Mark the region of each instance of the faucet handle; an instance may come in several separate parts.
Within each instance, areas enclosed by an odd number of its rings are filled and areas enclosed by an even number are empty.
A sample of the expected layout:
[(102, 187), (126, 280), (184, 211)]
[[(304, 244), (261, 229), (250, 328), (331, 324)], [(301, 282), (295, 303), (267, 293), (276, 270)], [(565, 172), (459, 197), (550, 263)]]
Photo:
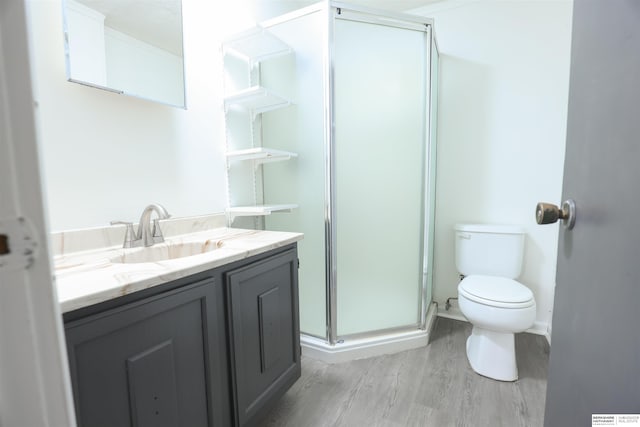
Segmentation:
[(133, 243), (136, 239), (136, 235), (133, 226), (133, 222), (119, 221), (111, 221), (110, 225), (125, 225), (126, 227), (124, 239), (123, 248), (129, 248), (133, 247)]
[(154, 243), (162, 243), (164, 242), (164, 238), (159, 223), (160, 218), (155, 218), (157, 219), (153, 219), (153, 221), (152, 238)]

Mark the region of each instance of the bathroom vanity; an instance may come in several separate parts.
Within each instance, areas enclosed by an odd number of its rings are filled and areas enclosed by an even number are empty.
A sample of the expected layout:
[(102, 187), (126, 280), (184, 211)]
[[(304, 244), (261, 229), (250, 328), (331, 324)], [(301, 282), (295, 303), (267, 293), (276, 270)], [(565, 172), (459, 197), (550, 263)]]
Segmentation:
[[(243, 426), (256, 424), (300, 376), (300, 353), (298, 316), (297, 243), (301, 234), (223, 229), (168, 241), (167, 246), (174, 246), (173, 255), (182, 248), (192, 248), (195, 240), (202, 243), (202, 253), (186, 256), (156, 255), (163, 245), (154, 245), (151, 263), (139, 256), (130, 257), (128, 263), (123, 255), (136, 254), (135, 250), (114, 249), (100, 259), (94, 254), (58, 259), (60, 273), (57, 282), (64, 318), (70, 371), (79, 426)], [(97, 282), (81, 288), (79, 283), (92, 278)], [(65, 273), (65, 267), (78, 270)]]

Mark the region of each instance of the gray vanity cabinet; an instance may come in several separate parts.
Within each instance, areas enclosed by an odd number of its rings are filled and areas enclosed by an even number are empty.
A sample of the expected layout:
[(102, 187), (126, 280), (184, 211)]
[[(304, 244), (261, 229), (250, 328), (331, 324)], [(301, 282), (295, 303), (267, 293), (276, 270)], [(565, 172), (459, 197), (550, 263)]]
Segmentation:
[(299, 331), (297, 283), (297, 257), (295, 251), (288, 251), (277, 256), (228, 272), (225, 276), (230, 310), (234, 395), (236, 419), (241, 426), (254, 425), (281, 395), (299, 378), (301, 373)]
[(222, 427), (255, 425), (259, 420), (300, 376), (300, 354), (298, 312), (297, 253), (295, 244), (181, 279), (65, 314), (65, 328), (71, 378), (79, 427)]
[(120, 427), (225, 426), (225, 420), (221, 418), (225, 386), (221, 373), (226, 352), (224, 348), (219, 348), (219, 334), (224, 334), (224, 329), (216, 326), (215, 281), (208, 279), (78, 320), (66, 324), (66, 335), (78, 425), (86, 427)]

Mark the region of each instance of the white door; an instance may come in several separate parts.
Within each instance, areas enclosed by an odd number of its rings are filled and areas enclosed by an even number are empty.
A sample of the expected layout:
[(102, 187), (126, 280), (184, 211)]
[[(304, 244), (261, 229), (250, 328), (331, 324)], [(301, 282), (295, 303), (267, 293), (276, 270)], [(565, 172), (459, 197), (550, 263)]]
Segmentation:
[[(48, 426), (55, 427), (75, 426), (75, 421), (61, 317), (54, 288), (47, 242), (48, 232), (45, 219), (40, 177), (29, 63), (29, 53), (24, 0), (1, 0), (0, 5), (0, 425), (4, 427)], [(28, 268), (23, 267), (24, 253), (33, 246), (23, 236), (36, 243), (33, 260)], [(23, 224), (17, 218), (25, 218)]]
[[(575, 199), (577, 211), (575, 226), (571, 231), (560, 228), (557, 275), (545, 418), (545, 426), (591, 426), (592, 414), (640, 414), (640, 84), (640, 0), (574, 0), (572, 52), (563, 199)], [(596, 425), (624, 425), (610, 423)]]

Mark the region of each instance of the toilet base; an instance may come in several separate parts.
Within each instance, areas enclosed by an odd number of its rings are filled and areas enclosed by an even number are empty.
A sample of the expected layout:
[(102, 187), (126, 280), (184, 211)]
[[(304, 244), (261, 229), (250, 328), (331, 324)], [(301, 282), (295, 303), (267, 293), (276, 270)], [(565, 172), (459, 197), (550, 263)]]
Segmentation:
[(497, 332), (473, 326), (472, 333), (468, 338), (466, 344), (466, 351), (469, 362), (474, 371), (481, 375), (494, 379), (502, 381), (514, 381), (518, 379), (518, 373), (515, 354), (515, 340), (514, 333)]

